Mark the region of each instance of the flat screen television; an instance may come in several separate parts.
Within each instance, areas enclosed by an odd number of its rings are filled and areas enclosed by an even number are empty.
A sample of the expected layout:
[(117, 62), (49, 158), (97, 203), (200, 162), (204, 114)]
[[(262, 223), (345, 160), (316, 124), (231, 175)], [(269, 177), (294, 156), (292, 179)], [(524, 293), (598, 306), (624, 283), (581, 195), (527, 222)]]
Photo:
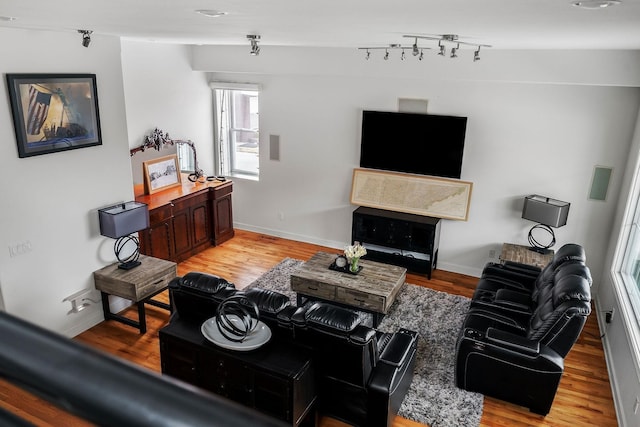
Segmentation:
[(360, 167), (452, 178), (460, 178), (461, 174), (467, 117), (410, 113), (373, 111), (365, 110), (362, 116), (362, 126)]

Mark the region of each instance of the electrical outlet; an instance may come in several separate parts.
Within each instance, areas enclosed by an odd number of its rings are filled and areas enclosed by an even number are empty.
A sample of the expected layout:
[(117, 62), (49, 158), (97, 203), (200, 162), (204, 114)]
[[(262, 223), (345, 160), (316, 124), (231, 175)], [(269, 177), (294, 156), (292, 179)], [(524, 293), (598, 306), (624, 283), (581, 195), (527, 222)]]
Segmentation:
[(615, 312), (615, 308), (612, 308), (612, 309), (606, 312), (605, 315), (605, 320), (607, 324), (611, 323), (614, 317)]
[(25, 241), (13, 245), (9, 245), (9, 253), (11, 258), (28, 253), (32, 251), (32, 245), (30, 241)]

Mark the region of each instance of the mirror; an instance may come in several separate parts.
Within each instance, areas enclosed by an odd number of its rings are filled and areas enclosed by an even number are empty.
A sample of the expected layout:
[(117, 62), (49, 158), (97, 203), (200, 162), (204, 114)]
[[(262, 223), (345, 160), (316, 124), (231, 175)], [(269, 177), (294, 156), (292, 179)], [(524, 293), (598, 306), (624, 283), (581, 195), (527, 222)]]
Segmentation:
[(157, 128), (149, 134), (145, 136), (143, 144), (130, 150), (134, 185), (143, 183), (142, 164), (144, 161), (171, 154), (177, 154), (181, 172), (189, 174), (188, 179), (193, 182), (202, 181), (206, 178), (203, 171), (198, 166), (195, 144), (189, 140), (172, 140), (166, 132)]

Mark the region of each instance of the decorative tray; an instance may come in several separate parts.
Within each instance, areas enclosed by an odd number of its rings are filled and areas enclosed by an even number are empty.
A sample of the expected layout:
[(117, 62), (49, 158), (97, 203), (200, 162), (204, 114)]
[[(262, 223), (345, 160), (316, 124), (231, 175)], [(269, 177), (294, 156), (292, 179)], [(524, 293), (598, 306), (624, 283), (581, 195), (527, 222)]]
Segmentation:
[[(238, 351), (248, 351), (256, 349), (267, 343), (270, 339), (272, 334), (270, 328), (261, 321), (259, 321), (255, 329), (247, 335), (244, 341), (240, 342), (230, 341), (220, 333), (215, 316), (205, 321), (201, 327), (201, 331), (206, 339), (223, 348)], [(241, 319), (234, 315), (230, 315), (229, 320), (235, 323), (242, 324)]]
[(340, 266), (336, 265), (336, 261), (333, 261), (329, 267), (330, 270), (356, 275), (363, 269), (363, 265), (359, 265), (358, 268), (357, 272), (352, 272), (349, 267), (349, 264), (343, 267), (338, 267)]

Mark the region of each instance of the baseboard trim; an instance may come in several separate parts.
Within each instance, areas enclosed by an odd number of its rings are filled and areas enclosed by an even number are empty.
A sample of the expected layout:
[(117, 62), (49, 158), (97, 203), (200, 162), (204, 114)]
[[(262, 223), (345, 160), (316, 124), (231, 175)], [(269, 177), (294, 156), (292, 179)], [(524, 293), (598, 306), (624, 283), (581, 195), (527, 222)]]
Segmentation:
[[(611, 386), (615, 411), (617, 420), (620, 427), (626, 427), (627, 425), (625, 417), (620, 415), (624, 413), (624, 409), (621, 404), (621, 397), (622, 395), (619, 389), (616, 379), (617, 378), (614, 364), (610, 361), (614, 360), (611, 352), (611, 348), (608, 340), (606, 336), (606, 325), (604, 322), (604, 316), (596, 316), (600, 335), (604, 335), (601, 339), (605, 356), (607, 370), (609, 377), (609, 382)], [(599, 300), (594, 298), (593, 300), (596, 313), (603, 313), (605, 310), (599, 305)]]
[[(91, 311), (90, 313), (86, 313), (82, 319), (72, 325), (61, 333), (68, 338), (72, 338), (84, 332), (100, 323), (104, 320), (104, 316), (101, 309), (100, 305), (96, 305), (96, 308)], [(73, 315), (81, 315), (90, 309), (86, 309), (81, 312)]]
[(320, 239), (310, 236), (297, 234), (269, 228), (261, 227), (240, 223), (234, 223), (234, 228), (268, 235), (281, 238), (324, 246), (341, 250), (350, 243)]

